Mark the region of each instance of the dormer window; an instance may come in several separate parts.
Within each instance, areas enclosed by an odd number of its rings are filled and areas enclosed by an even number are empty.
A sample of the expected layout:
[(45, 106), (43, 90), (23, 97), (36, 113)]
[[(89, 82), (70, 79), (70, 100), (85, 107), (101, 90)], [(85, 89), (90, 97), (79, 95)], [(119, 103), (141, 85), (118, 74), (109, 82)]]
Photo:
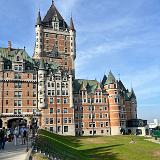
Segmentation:
[(18, 55), (17, 57), (17, 61), (20, 61), (20, 57)]

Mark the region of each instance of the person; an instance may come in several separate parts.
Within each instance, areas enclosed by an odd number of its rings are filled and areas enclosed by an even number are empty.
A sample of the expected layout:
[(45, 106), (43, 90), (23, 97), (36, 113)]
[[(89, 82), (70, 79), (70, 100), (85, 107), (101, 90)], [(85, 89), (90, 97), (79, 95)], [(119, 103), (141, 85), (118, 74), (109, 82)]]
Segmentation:
[(14, 135), (14, 144), (16, 147), (17, 143), (17, 138), (19, 133), (18, 132), (18, 128), (16, 127), (13, 133)]
[(9, 127), (7, 130), (7, 141), (10, 142), (11, 142), (11, 133)]
[(24, 127), (21, 127), (20, 131), (21, 139), (21, 143), (23, 146), (23, 141), (24, 143), (23, 138)]
[(1, 148), (4, 149), (6, 140), (6, 130), (4, 126), (3, 129), (2, 128), (0, 136), (1, 138)]
[(24, 128), (23, 133), (23, 144), (25, 144), (27, 139), (27, 128)]

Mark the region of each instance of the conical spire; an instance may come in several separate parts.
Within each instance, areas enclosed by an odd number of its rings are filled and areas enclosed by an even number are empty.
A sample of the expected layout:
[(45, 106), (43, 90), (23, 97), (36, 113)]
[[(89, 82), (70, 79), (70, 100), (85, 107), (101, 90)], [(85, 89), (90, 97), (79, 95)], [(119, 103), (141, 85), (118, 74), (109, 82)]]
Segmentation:
[(115, 78), (111, 71), (111, 69), (109, 73), (106, 81), (105, 84), (108, 84), (115, 83), (116, 79)]
[(39, 10), (38, 14), (37, 21), (36, 25), (41, 25), (42, 23), (41, 19), (40, 10)]
[(75, 31), (75, 29), (72, 16), (71, 15), (70, 24), (70, 30)]
[(131, 88), (131, 97), (136, 98), (136, 96), (134, 92), (133, 88)]

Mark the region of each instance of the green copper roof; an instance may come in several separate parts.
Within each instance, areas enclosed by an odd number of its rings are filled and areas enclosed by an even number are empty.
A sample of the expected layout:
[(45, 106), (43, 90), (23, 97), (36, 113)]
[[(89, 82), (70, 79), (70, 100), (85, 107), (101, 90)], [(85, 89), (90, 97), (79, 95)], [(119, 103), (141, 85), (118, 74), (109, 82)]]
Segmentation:
[(22, 57), (22, 59), (31, 63), (35, 63), (34, 62), (27, 53), (24, 49), (11, 49), (11, 51), (8, 50), (8, 48), (0, 48), (0, 53), (1, 57), (2, 57), (7, 60), (14, 61), (16, 57), (16, 56), (20, 55), (18, 56)]
[(111, 71), (110, 71), (106, 81), (105, 84), (105, 85), (110, 84), (115, 82), (116, 80), (114, 76)]
[(74, 80), (73, 84), (74, 92), (78, 93), (79, 92), (82, 85), (83, 84), (86, 88), (88, 93), (94, 93), (97, 87), (97, 84), (99, 84), (99, 82), (95, 80), (89, 80), (81, 79), (78, 79)]

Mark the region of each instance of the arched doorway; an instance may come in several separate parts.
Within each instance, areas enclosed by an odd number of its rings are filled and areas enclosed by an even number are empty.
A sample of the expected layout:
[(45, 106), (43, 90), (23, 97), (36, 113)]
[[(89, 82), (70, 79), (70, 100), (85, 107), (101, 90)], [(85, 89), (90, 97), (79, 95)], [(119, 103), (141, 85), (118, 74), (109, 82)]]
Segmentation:
[(14, 128), (20, 126), (18, 127), (25, 126), (27, 125), (27, 120), (26, 120), (22, 118), (15, 118), (8, 120), (8, 122), (7, 127), (10, 128)]

